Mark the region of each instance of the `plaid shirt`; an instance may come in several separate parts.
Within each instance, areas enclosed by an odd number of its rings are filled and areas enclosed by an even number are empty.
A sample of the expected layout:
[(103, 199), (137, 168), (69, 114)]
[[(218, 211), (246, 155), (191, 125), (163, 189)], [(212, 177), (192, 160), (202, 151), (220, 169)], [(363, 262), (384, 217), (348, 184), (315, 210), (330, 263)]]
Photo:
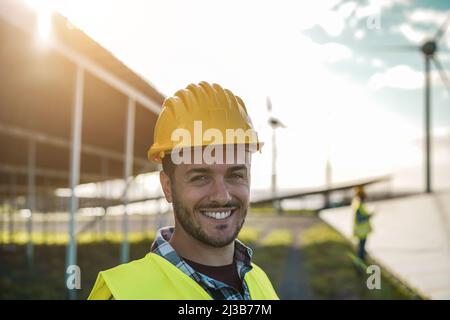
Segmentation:
[(155, 241), (152, 245), (151, 250), (154, 253), (159, 255), (167, 260), (195, 281), (215, 300), (249, 300), (251, 299), (248, 287), (246, 283), (243, 279), (245, 274), (252, 269), (251, 262), (252, 250), (243, 244), (239, 240), (235, 240), (235, 249), (234, 258), (239, 276), (242, 281), (243, 291), (243, 295), (234, 288), (220, 281), (216, 280), (196, 271), (186, 262), (180, 257), (169, 243), (169, 241), (173, 233), (174, 229), (173, 227), (166, 227), (158, 230)]

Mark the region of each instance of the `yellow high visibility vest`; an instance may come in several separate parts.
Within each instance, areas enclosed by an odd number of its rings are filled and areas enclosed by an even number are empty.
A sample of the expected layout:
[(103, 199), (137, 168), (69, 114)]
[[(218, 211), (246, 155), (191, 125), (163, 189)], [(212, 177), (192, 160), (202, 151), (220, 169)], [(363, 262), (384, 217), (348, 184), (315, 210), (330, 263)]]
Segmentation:
[[(105, 271), (100, 272), (91, 293), (88, 298), (90, 300), (99, 300), (110, 299), (112, 295), (116, 300), (208, 300), (213, 298), (194, 280), (164, 258), (154, 253), (149, 253), (144, 258), (127, 263)], [(252, 270), (246, 273), (244, 279), (249, 289), (251, 298), (255, 300), (275, 300), (279, 299), (270, 281), (264, 271), (252, 263)]]
[[(355, 210), (354, 219), (354, 223), (353, 232), (354, 236), (355, 236), (360, 239), (365, 239), (372, 230), (369, 213), (366, 211), (365, 207), (362, 203), (356, 202), (354, 206)], [(358, 221), (357, 216), (357, 212), (358, 210), (363, 219), (363, 221)]]

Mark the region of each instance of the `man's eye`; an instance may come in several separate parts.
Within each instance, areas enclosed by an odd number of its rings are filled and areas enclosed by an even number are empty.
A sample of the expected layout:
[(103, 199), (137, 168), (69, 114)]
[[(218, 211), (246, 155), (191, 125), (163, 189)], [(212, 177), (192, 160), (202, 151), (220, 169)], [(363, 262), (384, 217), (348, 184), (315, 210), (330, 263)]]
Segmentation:
[(235, 173), (231, 175), (232, 178), (236, 178), (243, 179), (244, 177), (244, 175), (243, 174)]
[(201, 182), (202, 181), (206, 181), (208, 177), (204, 175), (200, 175), (202, 176), (196, 176), (192, 178), (191, 177), (191, 182), (195, 182), (197, 181)]

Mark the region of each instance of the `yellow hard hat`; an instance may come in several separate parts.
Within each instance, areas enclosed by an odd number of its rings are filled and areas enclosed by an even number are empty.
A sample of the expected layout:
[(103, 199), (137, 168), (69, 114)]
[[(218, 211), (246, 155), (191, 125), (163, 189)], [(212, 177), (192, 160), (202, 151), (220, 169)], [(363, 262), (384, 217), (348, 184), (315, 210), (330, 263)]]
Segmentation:
[[(223, 88), (217, 84), (212, 84), (202, 81), (198, 85), (190, 84), (184, 89), (177, 91), (174, 96), (165, 99), (162, 110), (157, 120), (154, 132), (154, 142), (148, 152), (148, 159), (153, 162), (160, 163), (165, 154), (178, 146), (172, 139), (173, 132), (178, 129), (183, 129), (190, 133), (191, 139), (189, 145), (183, 145), (183, 147), (199, 147), (208, 145), (212, 143), (210, 139), (206, 140), (203, 134), (199, 137), (194, 137), (197, 132), (196, 122), (201, 121), (201, 128), (202, 132), (211, 129), (222, 134), (222, 137), (227, 137), (227, 129), (240, 130), (253, 133), (245, 138), (245, 144), (253, 145), (255, 151), (260, 150), (262, 145), (259, 141), (243, 101), (228, 90)], [(240, 142), (226, 140), (222, 144), (235, 144)]]

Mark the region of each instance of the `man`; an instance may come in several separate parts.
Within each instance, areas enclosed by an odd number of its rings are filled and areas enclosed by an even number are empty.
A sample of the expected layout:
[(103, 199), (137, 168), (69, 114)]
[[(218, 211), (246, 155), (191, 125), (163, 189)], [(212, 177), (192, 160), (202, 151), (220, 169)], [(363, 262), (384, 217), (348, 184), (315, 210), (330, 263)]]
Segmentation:
[(237, 240), (237, 236), (244, 223), (249, 203), (251, 154), (262, 148), (243, 102), (230, 91), (222, 88), (218, 85), (202, 82), (197, 85), (190, 85), (165, 101), (155, 127), (154, 142), (148, 154), (150, 160), (162, 164), (163, 169), (160, 173), (160, 181), (166, 200), (172, 204), (175, 217), (175, 226), (163, 228), (158, 231), (150, 253), (143, 258), (100, 273), (88, 299), (224, 299), (229, 300), (278, 299), (270, 280), (260, 268), (251, 262), (252, 250)]
[(366, 254), (365, 247), (367, 240), (368, 236), (372, 230), (370, 220), (371, 216), (366, 209), (365, 204), (365, 199), (366, 197), (363, 186), (358, 186), (360, 187), (355, 188), (355, 196), (352, 202), (352, 208), (354, 213), (354, 217), (353, 234), (359, 240), (358, 247), (358, 257), (361, 261), (365, 261)]

